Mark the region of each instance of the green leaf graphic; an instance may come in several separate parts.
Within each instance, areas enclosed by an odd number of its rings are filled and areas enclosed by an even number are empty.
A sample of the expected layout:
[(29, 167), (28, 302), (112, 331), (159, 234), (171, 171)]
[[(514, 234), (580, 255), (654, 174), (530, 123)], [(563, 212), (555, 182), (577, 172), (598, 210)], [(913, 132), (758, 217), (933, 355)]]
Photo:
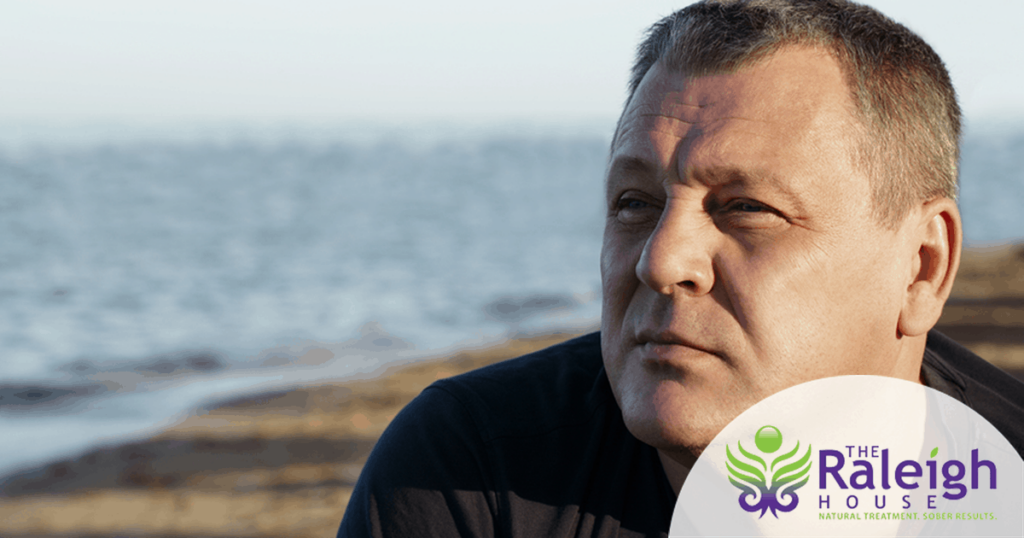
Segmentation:
[[(806, 475), (809, 471), (811, 467), (810, 462), (811, 446), (809, 445), (804, 456), (794, 463), (784, 466), (774, 473), (772, 480), (772, 486), (781, 485), (798, 480)], [(799, 441), (796, 448), (799, 449)]]
[(745, 493), (756, 495), (756, 490), (748, 484), (738, 481), (731, 476), (730, 475), (729, 481), (736, 487)]
[[(751, 513), (760, 512), (759, 518), (770, 510), (773, 516), (779, 518), (778, 512), (789, 512), (798, 506), (799, 498), (795, 491), (808, 483), (810, 478), (812, 446), (808, 445), (802, 457), (793, 461), (800, 453), (801, 444), (799, 440), (791, 451), (772, 460), (771, 467), (775, 474), (769, 474), (768, 466), (762, 458), (745, 450), (737, 440), (738, 453), (743, 459), (738, 458), (726, 444), (728, 479), (731, 484), (741, 490), (738, 500), (740, 508)], [(769, 432), (767, 441), (756, 443), (759, 450), (765, 454), (776, 452), (781, 446), (781, 432), (770, 426), (766, 426), (757, 432), (759, 436), (770, 427), (773, 431)], [(755, 462), (765, 470), (765, 475), (753, 464)], [(766, 474), (771, 477), (771, 485), (767, 485)]]
[(762, 469), (767, 470), (767, 466), (763, 459), (749, 452), (744, 449), (739, 441), (737, 441), (737, 445), (741, 453), (748, 458), (758, 462), (761, 465)]
[(781, 455), (772, 461), (771, 467), (773, 471), (775, 466), (779, 462), (789, 459), (797, 453), (799, 449), (799, 440), (796, 446), (793, 450), (788, 453)]
[[(805, 476), (802, 481), (794, 485), (787, 489), (788, 492), (791, 493), (807, 484), (809, 480), (810, 476)], [(809, 466), (808, 469), (809, 471)]]
[[(727, 444), (726, 450), (727, 454), (727, 468), (732, 475), (741, 480), (745, 480), (754, 484), (765, 484), (765, 478), (761, 471), (754, 467), (737, 459), (735, 456), (733, 456)], [(739, 471), (745, 471), (750, 474), (745, 474)], [(734, 470), (733, 466), (737, 467)], [(732, 466), (729, 465), (731, 462)]]
[(930, 454), (930, 458), (935, 458), (938, 452), (938, 447), (935, 447), (931, 452)]

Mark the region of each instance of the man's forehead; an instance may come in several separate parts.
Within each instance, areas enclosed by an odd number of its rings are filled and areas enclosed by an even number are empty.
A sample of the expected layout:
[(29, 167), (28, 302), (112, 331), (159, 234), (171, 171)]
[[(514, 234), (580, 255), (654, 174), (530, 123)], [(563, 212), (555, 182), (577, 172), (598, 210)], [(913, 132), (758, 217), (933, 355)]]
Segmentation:
[(707, 106), (687, 103), (688, 96), (682, 91), (674, 91), (663, 94), (660, 101), (648, 97), (639, 99), (628, 108), (619, 129), (619, 135), (631, 131), (656, 132), (673, 135), (683, 137), (691, 126), (701, 123), (702, 119), (702, 113)]
[(694, 125), (703, 130), (725, 122), (756, 132), (771, 131), (773, 123), (809, 123), (815, 120), (825, 108), (842, 109), (844, 115), (849, 114), (849, 97), (845, 79), (838, 64), (827, 52), (815, 48), (789, 47), (737, 72), (697, 77), (689, 77), (658, 62), (654, 64), (641, 83), (623, 114), (615, 136), (615, 144), (621, 142), (624, 134), (633, 131), (648, 131), (685, 136)]
[(696, 92), (689, 88), (682, 90), (664, 90), (637, 101), (631, 113), (639, 117), (664, 116), (695, 124), (700, 121), (702, 112), (714, 102), (701, 102)]
[(728, 131), (745, 138), (766, 138), (772, 136), (770, 120), (760, 119), (757, 111), (741, 102), (735, 106), (724, 106), (724, 100), (695, 100), (692, 92), (680, 91), (671, 91), (655, 96), (644, 96), (634, 105), (630, 106), (619, 127), (612, 150), (612, 158), (625, 157), (629, 160), (637, 158), (658, 160), (656, 156), (667, 157), (670, 152), (664, 145), (673, 146), (686, 139), (693, 139), (717, 131)]
[[(681, 75), (653, 73), (653, 78), (646, 87), (642, 86), (627, 107), (616, 134), (613, 152), (624, 142), (631, 139), (635, 142), (637, 138), (626, 135), (638, 133), (663, 134), (680, 138), (722, 126), (727, 123), (742, 129), (745, 122), (763, 123), (771, 118), (756, 101), (746, 99), (732, 87), (715, 93), (715, 86), (706, 80), (685, 78)], [(751, 125), (751, 129), (758, 130), (765, 126)]]
[(618, 131), (652, 128), (659, 125), (682, 127), (702, 122), (702, 115), (712, 103), (700, 101), (691, 81), (679, 74), (663, 72), (659, 65), (655, 65), (648, 74), (624, 111)]

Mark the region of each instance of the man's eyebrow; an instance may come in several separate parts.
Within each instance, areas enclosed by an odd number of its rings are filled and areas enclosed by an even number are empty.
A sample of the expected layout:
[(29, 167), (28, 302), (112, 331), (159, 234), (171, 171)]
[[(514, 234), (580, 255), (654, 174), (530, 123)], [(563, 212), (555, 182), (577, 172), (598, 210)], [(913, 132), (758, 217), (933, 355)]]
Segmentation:
[(748, 169), (739, 167), (728, 166), (695, 170), (691, 172), (699, 181), (710, 186), (725, 186), (731, 184), (738, 184), (742, 186), (749, 186), (762, 185), (767, 186), (784, 197), (799, 214), (803, 214), (804, 207), (800, 196), (781, 178), (768, 170), (757, 168)]

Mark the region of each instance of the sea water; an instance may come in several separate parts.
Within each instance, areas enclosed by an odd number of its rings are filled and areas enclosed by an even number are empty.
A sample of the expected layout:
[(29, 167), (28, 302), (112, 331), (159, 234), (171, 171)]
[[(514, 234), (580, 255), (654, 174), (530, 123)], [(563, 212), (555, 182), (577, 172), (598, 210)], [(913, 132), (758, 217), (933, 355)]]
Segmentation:
[[(408, 129), (356, 126), (327, 129), (145, 129), (10, 130), (0, 136), (0, 474), (105, 443), (149, 434), (200, 405), (247, 391), (371, 374), (390, 362), (428, 356), (456, 347), (485, 345), (516, 334), (555, 329), (579, 331), (597, 326), (600, 313), (599, 255), (604, 214), (602, 181), (611, 129), (608, 121), (570, 128), (490, 127)], [(1024, 238), (1024, 128), (971, 131), (964, 142), (961, 206), (969, 245)]]

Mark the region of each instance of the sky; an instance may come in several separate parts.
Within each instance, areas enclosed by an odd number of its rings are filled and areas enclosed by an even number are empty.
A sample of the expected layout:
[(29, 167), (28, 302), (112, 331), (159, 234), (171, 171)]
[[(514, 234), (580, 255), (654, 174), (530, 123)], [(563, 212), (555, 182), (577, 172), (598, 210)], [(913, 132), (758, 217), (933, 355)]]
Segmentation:
[[(0, 0), (0, 122), (219, 122), (343, 123), (352, 121), (401, 123), (443, 120), (454, 122), (530, 121), (552, 122), (617, 116), (625, 96), (625, 86), (633, 52), (646, 27), (689, 1), (525, 0), (498, 3), (464, 0), (361, 2), (350, 0), (147, 0), (40, 0), (31, 2)], [(1024, 118), (1024, 41), (1017, 29), (1024, 16), (1024, 1), (1005, 0), (952, 1), (948, 0), (876, 0), (867, 2), (921, 34), (946, 60), (968, 121)]]

